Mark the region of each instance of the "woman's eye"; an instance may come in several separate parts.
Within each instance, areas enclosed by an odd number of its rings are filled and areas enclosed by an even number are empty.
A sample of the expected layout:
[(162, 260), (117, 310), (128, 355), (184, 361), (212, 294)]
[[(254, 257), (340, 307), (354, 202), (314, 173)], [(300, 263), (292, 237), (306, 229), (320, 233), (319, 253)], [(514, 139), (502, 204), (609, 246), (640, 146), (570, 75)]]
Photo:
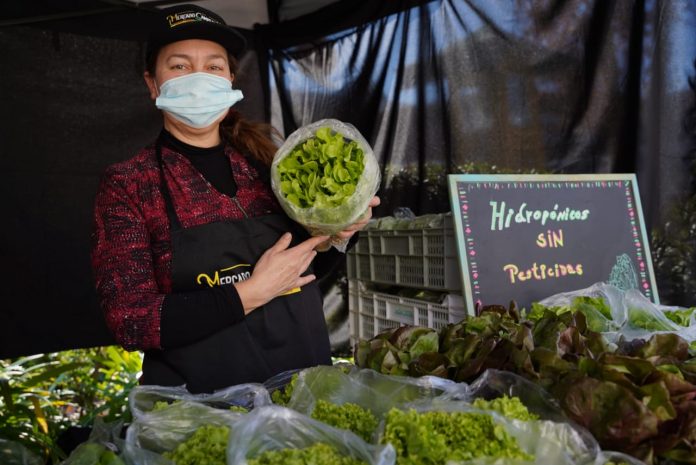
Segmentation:
[(222, 71), (223, 69), (223, 67), (218, 65), (211, 65), (210, 68), (211, 70), (218, 71)]
[(175, 70), (183, 70), (185, 69), (185, 65), (181, 64), (174, 64), (176, 65), (172, 65), (170, 69)]

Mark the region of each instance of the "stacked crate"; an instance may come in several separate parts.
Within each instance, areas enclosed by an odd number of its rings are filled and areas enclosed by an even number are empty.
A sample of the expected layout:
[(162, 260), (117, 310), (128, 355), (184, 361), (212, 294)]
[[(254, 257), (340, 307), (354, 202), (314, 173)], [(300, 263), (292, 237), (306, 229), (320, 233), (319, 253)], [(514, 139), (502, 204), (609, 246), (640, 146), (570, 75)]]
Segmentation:
[[(389, 229), (379, 229), (379, 225), (361, 231), (359, 241), (347, 256), (349, 287), (350, 334), (352, 345), (360, 339), (369, 339), (390, 328), (405, 324), (423, 326), (439, 329), (450, 323), (458, 322), (466, 316), (457, 252), (457, 248), (451, 213), (418, 218), (413, 221), (399, 221)], [(375, 284), (396, 286), (427, 291), (443, 292), (444, 296), (440, 303), (375, 291)]]

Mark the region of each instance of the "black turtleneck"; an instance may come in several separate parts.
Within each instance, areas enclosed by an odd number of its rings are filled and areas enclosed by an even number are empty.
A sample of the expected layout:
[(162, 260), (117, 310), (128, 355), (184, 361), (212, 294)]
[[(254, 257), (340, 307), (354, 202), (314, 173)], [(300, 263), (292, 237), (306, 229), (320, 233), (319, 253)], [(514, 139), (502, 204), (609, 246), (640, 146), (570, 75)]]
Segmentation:
[(219, 145), (208, 148), (203, 148), (190, 145), (179, 140), (164, 128), (161, 134), (161, 139), (164, 145), (186, 157), (192, 164), (215, 189), (220, 192), (231, 197), (236, 195), (237, 188), (233, 175), (229, 160), (225, 154), (224, 149), (225, 145), (224, 142)]

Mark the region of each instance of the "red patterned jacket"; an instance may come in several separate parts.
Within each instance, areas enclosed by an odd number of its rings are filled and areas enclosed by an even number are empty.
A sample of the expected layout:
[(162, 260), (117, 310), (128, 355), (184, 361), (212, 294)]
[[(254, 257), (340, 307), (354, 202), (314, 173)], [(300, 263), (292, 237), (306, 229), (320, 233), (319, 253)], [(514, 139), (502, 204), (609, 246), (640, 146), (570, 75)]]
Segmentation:
[[(160, 322), (162, 304), (165, 294), (171, 292), (171, 247), (169, 225), (160, 186), (160, 172), (153, 144), (140, 151), (134, 158), (109, 166), (103, 177), (95, 200), (92, 263), (98, 296), (108, 326), (119, 344), (128, 349), (146, 350), (160, 347)], [(184, 228), (223, 220), (240, 219), (245, 216), (231, 199), (215, 190), (184, 156), (163, 145), (162, 152), (165, 179), (168, 185), (177, 214)], [(237, 197), (243, 209), (252, 217), (282, 211), (267, 182), (258, 170), (238, 152), (227, 145), (224, 151), (230, 160), (237, 189)]]

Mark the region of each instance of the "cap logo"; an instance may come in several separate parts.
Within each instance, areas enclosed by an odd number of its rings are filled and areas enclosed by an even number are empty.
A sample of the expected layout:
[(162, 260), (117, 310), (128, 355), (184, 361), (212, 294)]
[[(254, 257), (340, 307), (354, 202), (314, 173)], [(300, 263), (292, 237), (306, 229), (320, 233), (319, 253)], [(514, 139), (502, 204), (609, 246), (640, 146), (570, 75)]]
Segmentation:
[(166, 16), (170, 29), (187, 23), (203, 21), (218, 24), (220, 24), (220, 22), (201, 12), (184, 12), (182, 13), (177, 13)]

